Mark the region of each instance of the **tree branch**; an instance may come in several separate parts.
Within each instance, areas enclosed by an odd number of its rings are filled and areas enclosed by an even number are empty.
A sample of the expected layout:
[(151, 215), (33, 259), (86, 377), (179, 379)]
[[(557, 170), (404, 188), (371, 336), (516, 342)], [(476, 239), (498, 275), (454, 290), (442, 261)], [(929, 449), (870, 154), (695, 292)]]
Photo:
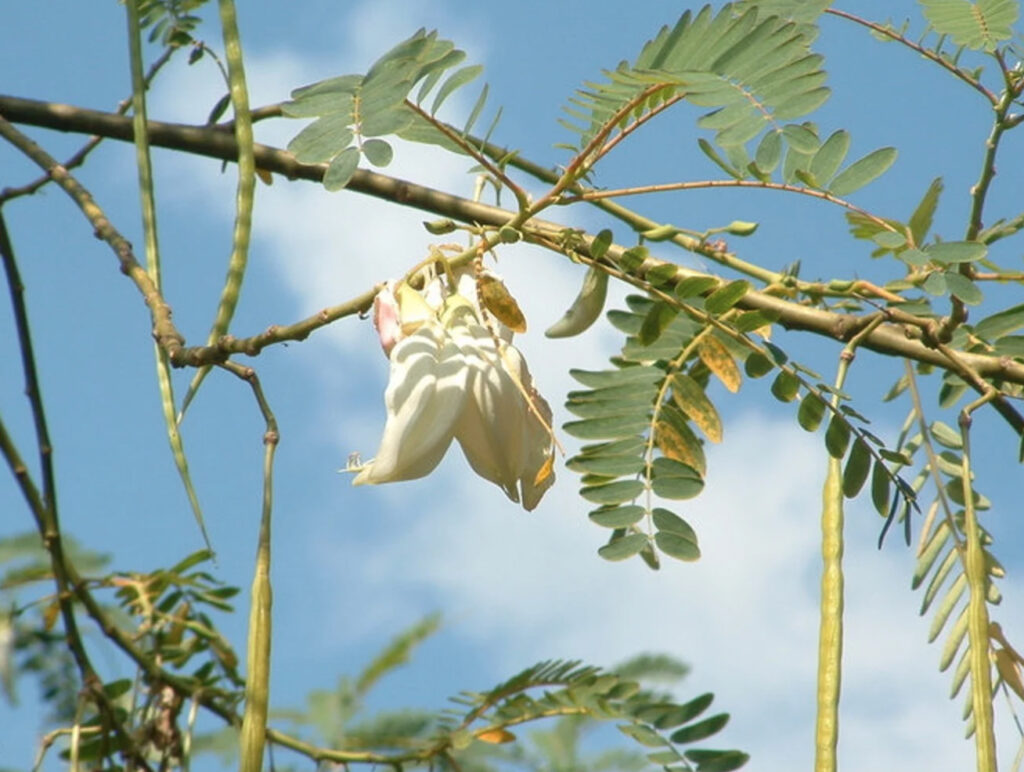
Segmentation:
[[(356, 172), (347, 189), (464, 222), (500, 228), (514, 218), (516, 213), (465, 199), (404, 180), (361, 169)], [(127, 141), (133, 139), (130, 119), (77, 107), (0, 95), (0, 114), (12, 121), (64, 131), (93, 133)], [(302, 339), (318, 327), (343, 316), (365, 310), (372, 295), (368, 292), (292, 326), (273, 328), (252, 338), (223, 339), (212, 347), (224, 353), (208, 351), (211, 347), (179, 348), (171, 360), (178, 366), (224, 361), (229, 353), (250, 353), (275, 342)], [(842, 342), (862, 326), (860, 316), (833, 312), (784, 300), (764, 292), (749, 291), (737, 305), (747, 310), (764, 309), (777, 313), (779, 324), (788, 329), (806, 331)], [(222, 129), (150, 121), (151, 144), (233, 162), (238, 156), (234, 138)], [(861, 343), (863, 348), (952, 370), (948, 357), (922, 341), (924, 334), (914, 325), (882, 324)], [(302, 164), (284, 150), (258, 144), (254, 146), (257, 167), (294, 179), (320, 181), (327, 166)], [(1007, 357), (959, 352), (960, 360), (981, 377), (1024, 385), (1024, 364)], [(528, 240), (552, 239), (567, 229), (560, 224), (534, 219), (522, 228)], [(648, 258), (638, 271), (641, 277), (664, 261)], [(613, 262), (622, 255), (623, 247), (612, 246), (605, 257)], [(678, 267), (677, 280), (702, 273)], [(578, 250), (587, 255), (590, 240), (587, 236)]]

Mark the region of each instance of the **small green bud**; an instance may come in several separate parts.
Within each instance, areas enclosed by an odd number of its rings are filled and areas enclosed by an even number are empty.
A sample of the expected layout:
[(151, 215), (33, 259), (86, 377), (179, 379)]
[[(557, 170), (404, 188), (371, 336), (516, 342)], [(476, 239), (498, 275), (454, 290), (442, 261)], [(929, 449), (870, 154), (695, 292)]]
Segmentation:
[(751, 222), (734, 220), (725, 228), (725, 232), (734, 235), (743, 237), (751, 235), (757, 230), (759, 224), (755, 222)]
[(850, 291), (854, 284), (854, 280), (847, 280), (833, 279), (828, 284), (828, 288), (833, 291), (842, 292)]
[(433, 235), (441, 235), (450, 233), (456, 230), (456, 223), (450, 219), (442, 219), (429, 222), (425, 221), (423, 223), (426, 230)]
[(521, 240), (522, 234), (516, 228), (506, 225), (499, 228), (498, 235), (501, 242), (509, 244), (515, 243)]
[(666, 224), (642, 232), (642, 236), (647, 240), (656, 242), (668, 240), (678, 234), (680, 229), (670, 224)]

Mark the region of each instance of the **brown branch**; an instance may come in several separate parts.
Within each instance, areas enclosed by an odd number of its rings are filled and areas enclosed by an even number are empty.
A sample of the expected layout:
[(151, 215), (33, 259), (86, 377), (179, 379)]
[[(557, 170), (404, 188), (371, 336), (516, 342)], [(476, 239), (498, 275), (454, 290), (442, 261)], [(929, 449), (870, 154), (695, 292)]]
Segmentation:
[[(458, 197), (406, 181), (362, 169), (357, 170), (347, 189), (464, 222), (499, 227), (514, 219), (515, 213)], [(133, 139), (130, 119), (71, 106), (0, 96), (0, 114), (9, 120), (58, 130), (97, 133), (127, 141)], [(859, 317), (793, 303), (761, 292), (751, 291), (737, 304), (746, 310), (765, 309), (776, 313), (780, 324), (788, 329), (806, 331), (843, 342), (859, 327)], [(228, 161), (238, 158), (234, 138), (220, 129), (150, 121), (151, 144)], [(901, 324), (882, 324), (861, 345), (884, 355), (903, 357), (949, 369), (949, 359), (924, 342), (921, 330)], [(332, 320), (367, 308), (369, 292), (300, 322), (252, 337), (227, 342), (231, 352), (245, 353), (248, 346), (264, 347), (279, 340), (298, 340), (329, 321), (318, 319), (324, 312)], [(302, 164), (286, 151), (257, 144), (255, 150), (257, 167), (295, 179), (320, 181), (327, 166)], [(1007, 357), (963, 353), (959, 356), (978, 376), (1024, 385), (1024, 364)], [(523, 230), (529, 240), (554, 239), (566, 229), (564, 225), (533, 219)], [(178, 348), (176, 365), (191, 364), (192, 360), (206, 362), (224, 361), (226, 356), (215, 356), (198, 347), (190, 349)], [(643, 274), (665, 261), (650, 259), (641, 268)], [(613, 261), (622, 254), (622, 246), (609, 249), (608, 258)], [(679, 267), (678, 278), (702, 274)], [(587, 254), (588, 238), (579, 250)], [(295, 337), (277, 337), (284, 330)]]
[(27, 307), (24, 296), (24, 287), (4, 216), (0, 206), (0, 260), (3, 264), (11, 299), (11, 305), (14, 315), (25, 383), (25, 393), (30, 403), (35, 430), (42, 480), (42, 496), (44, 505), (56, 509), (57, 505), (55, 479), (53, 465), (53, 451), (38, 376)]

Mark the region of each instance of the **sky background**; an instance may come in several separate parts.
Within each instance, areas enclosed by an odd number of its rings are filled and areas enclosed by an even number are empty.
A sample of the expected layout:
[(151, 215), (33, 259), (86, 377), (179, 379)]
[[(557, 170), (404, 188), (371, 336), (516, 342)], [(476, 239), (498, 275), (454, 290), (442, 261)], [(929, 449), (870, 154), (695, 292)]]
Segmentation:
[[(725, 442), (710, 449), (706, 492), (679, 509), (699, 534), (703, 559), (650, 572), (637, 560), (610, 565), (595, 554), (608, 534), (588, 521), (573, 474), (564, 469), (536, 511), (525, 513), (471, 471), (457, 450), (425, 481), (355, 489), (339, 469), (353, 450), (372, 457), (383, 425), (387, 366), (370, 323), (349, 317), (296, 344), (271, 347), (254, 362), (282, 430), (275, 480), (273, 705), (298, 708), (309, 689), (332, 688), (340, 674), (354, 673), (392, 636), (432, 610), (443, 612), (445, 627), (375, 693), (372, 707), (440, 707), (460, 689), (483, 690), (540, 659), (574, 658), (609, 667), (640, 652), (668, 652), (693, 666), (679, 698), (711, 691), (733, 720), (709, 745), (752, 752), (751, 770), (807, 769), (812, 759), (820, 491), (825, 465), (821, 436), (806, 434), (762, 382), (748, 382), (738, 395), (712, 390), (725, 422)], [(91, 548), (109, 552), (120, 570), (168, 566), (202, 545), (168, 451), (153, 369), (148, 313), (106, 247), (61, 192), (53, 187), (4, 209), (24, 278), (56, 457), (64, 528)], [(251, 104), (282, 101), (294, 87), (359, 70), (418, 27), (436, 28), (486, 67), (491, 106), (506, 108), (494, 139), (547, 166), (563, 162), (567, 133), (554, 121), (575, 87), (628, 58), (686, 6), (665, 3), (519, 2), (514, 13), (500, 4), (387, 0), (341, 3), (315, 1), (239, 8)], [(897, 537), (876, 550), (880, 521), (867, 501), (848, 504), (846, 650), (840, 756), (844, 770), (968, 768), (974, 758), (938, 660), (909, 584), (914, 555)], [(989, 126), (981, 97), (904, 48), (881, 44), (860, 28), (826, 17), (816, 50), (825, 54), (833, 97), (814, 117), (825, 135), (840, 127), (853, 132), (852, 158), (884, 145), (899, 147), (900, 159), (885, 177), (850, 198), (872, 211), (905, 219), (935, 175), (946, 179), (934, 231), (959, 239)], [(279, 179), (258, 187), (249, 271), (232, 331), (246, 336), (353, 297), (422, 259), (431, 240), (419, 223), (430, 216), (351, 193), (329, 194), (315, 184)], [(54, 2), (6, 7), (0, 35), (0, 92), (109, 110), (130, 92), (123, 9), (118, 3)], [(182, 429), (223, 582), (248, 588), (259, 515), (262, 423), (247, 387), (224, 373), (212, 374)], [(841, 211), (816, 201), (761, 192), (707, 191), (629, 201), (651, 218), (698, 230), (740, 219), (760, 222), (756, 236), (730, 242), (741, 258), (776, 269), (801, 259), (804, 278), (890, 277), (891, 265), (869, 259), (869, 246), (848, 239)], [(154, 151), (166, 295), (189, 342), (206, 338), (230, 251), (235, 168)], [(553, 342), (541, 334), (573, 299), (583, 272), (556, 255), (520, 246), (501, 249), (499, 270), (525, 310), (531, 329), (516, 341), (561, 423), (570, 367), (601, 368), (622, 342), (604, 320), (581, 337)], [(684, 107), (625, 144), (597, 179), (603, 185), (717, 177), (716, 170), (696, 149), (695, 108)], [(987, 415), (978, 419), (980, 487), (996, 504), (984, 522), (1000, 538), (1017, 539), (1014, 442), (1008, 429)], [(133, 149), (109, 140), (78, 174), (119, 229), (141, 246)], [(152, 89), (149, 115), (154, 119), (201, 123), (224, 90), (211, 60), (188, 67), (180, 54)], [(883, 438), (894, 439), (908, 405), (876, 406), (901, 368), (865, 351), (855, 362), (848, 388)], [(466, 197), (473, 191), (468, 162), (424, 147), (401, 145), (388, 173)], [(43, 722), (34, 684), (25, 678), (18, 710), (0, 702), (0, 765), (28, 769)], [(9, 313), (0, 313), (0, 411), (28, 456), (33, 441)], [(1011, 641), (1021, 640), (1019, 557), (996, 547), (1008, 569), (1000, 620)], [(782, 333), (775, 342), (831, 379), (839, 347)], [(0, 478), (0, 537), (30, 529), (30, 521), (11, 478)], [(1010, 173), (996, 178), (989, 219), (1015, 214), (1024, 190)], [(21, 184), (37, 174), (17, 153), (0, 146), (0, 186)], [(917, 4), (862, 1), (841, 6), (871, 18), (917, 16)], [(303, 124), (284, 120), (258, 124), (257, 139), (283, 147)], [(548, 214), (551, 219), (595, 231), (609, 223), (579, 207)], [(75, 150), (82, 138), (29, 130), (57, 158)], [(1018, 745), (1000, 699), (1001, 760), (1007, 765)], [(237, 650), (244, 651), (244, 613), (223, 623)], [(478, 85), (450, 100), (449, 116), (465, 115)], [(689, 255), (664, 248), (657, 255), (699, 268)], [(1021, 253), (1003, 245), (993, 255), (1014, 266)], [(219, 29), (207, 24), (199, 34), (219, 51)], [(126, 664), (99, 657), (113, 675), (131, 676)], [(1004, 158), (1020, 157), (1021, 141), (1011, 136)], [(66, 41), (55, 55), (38, 53), (48, 41)], [(612, 226), (620, 243), (632, 242), (626, 228)], [(192, 374), (176, 373), (179, 397)]]

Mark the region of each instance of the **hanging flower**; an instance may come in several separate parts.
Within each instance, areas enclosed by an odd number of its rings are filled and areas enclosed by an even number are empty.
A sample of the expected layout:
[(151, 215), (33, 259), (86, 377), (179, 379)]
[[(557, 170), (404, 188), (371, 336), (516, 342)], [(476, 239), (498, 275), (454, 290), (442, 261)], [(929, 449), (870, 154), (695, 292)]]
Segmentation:
[(387, 418), (379, 450), (375, 459), (355, 468), (355, 485), (411, 480), (427, 475), (438, 465), (454, 438), (458, 441), (471, 467), (479, 475), (501, 487), (510, 499), (531, 511), (554, 481), (550, 407), (535, 389), (524, 358), (511, 343), (512, 332), (500, 323), (492, 334), (477, 303), (473, 275), (467, 271), (458, 274), (456, 286), (446, 288), (438, 276), (420, 293), (404, 282), (389, 282), (374, 300), (374, 321), (383, 348), (390, 360), (389, 382), (385, 394)]

